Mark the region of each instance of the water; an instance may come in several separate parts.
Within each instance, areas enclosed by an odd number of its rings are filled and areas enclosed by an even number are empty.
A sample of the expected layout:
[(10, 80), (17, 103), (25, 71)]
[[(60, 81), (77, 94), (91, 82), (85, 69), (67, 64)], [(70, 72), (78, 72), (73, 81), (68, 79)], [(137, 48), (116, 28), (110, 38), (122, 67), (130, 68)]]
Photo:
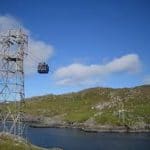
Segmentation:
[(49, 128), (32, 128), (28, 127), (26, 135), (28, 140), (32, 143), (36, 145), (41, 146), (46, 148), (55, 147), (60, 147), (64, 149), (65, 150), (150, 150), (150, 133), (89, 133), (81, 131), (77, 129), (69, 129)]

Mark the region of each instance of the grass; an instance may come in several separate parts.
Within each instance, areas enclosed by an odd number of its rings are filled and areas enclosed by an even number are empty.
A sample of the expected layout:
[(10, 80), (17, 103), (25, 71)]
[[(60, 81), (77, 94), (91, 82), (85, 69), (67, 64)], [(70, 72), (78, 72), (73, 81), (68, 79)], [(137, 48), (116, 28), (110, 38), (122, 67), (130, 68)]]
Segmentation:
[(117, 118), (119, 117), (117, 117), (110, 112), (104, 112), (106, 113), (102, 113), (101, 115), (95, 117), (96, 122), (99, 124), (106, 125), (106, 124), (111, 125), (119, 125), (117, 126), (122, 125), (122, 123), (120, 119)]
[[(69, 123), (75, 123), (73, 122), (82, 123), (90, 118), (94, 118), (97, 124), (124, 125), (122, 124), (133, 125), (140, 121), (144, 121), (145, 123), (150, 124), (150, 86), (139, 86), (141, 87), (129, 88), (118, 89), (106, 88), (93, 88), (74, 93), (59, 95), (49, 95), (37, 97), (32, 97), (34, 98), (27, 99), (23, 110), (26, 114), (30, 114), (34, 116), (41, 116), (52, 117), (58, 115), (63, 115), (64, 117), (63, 119)], [(121, 109), (125, 110), (124, 116), (124, 120), (119, 117), (118, 113)], [(97, 109), (98, 104), (101, 106), (106, 103), (110, 104), (102, 109)], [(11, 104), (11, 109), (14, 110), (13, 104)], [(100, 113), (102, 115), (96, 115)], [(4, 110), (3, 108), (0, 109)]]
[(20, 138), (13, 136), (15, 135), (5, 134), (4, 133), (2, 134), (1, 132), (0, 137), (0, 150), (42, 150), (42, 148), (37, 147), (29, 143), (26, 143), (25, 140), (21, 139), (18, 139)]

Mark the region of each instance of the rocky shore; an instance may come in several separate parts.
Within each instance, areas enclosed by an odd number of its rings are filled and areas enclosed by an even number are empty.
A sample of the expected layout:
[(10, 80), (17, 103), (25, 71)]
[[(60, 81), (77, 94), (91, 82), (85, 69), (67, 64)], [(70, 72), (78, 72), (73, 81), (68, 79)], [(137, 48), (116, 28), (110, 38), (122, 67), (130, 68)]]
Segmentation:
[(76, 128), (81, 130), (85, 132), (132, 132), (130, 133), (135, 132), (150, 132), (150, 129), (149, 128), (145, 129), (147, 128), (133, 128), (125, 126), (106, 126), (106, 125), (104, 126), (100, 125), (91, 127), (89, 126), (85, 126), (82, 124), (77, 125), (71, 124), (73, 125), (67, 124), (61, 124), (57, 125), (59, 124), (53, 125), (55, 124), (51, 125), (49, 125), (51, 124), (47, 125), (39, 123), (40, 124), (36, 123), (29, 123), (29, 126), (33, 128)]
[(120, 126), (106, 125), (97, 124), (91, 119), (90, 119), (85, 122), (81, 123), (73, 122), (75, 123), (66, 122), (62, 120), (62, 116), (55, 116), (51, 118), (47, 117), (40, 117), (42, 118), (36, 117), (38, 118), (34, 117), (33, 121), (31, 115), (26, 121), (29, 126), (35, 128), (76, 128), (86, 132), (150, 132), (150, 125), (145, 124), (141, 122), (133, 126), (124, 125)]

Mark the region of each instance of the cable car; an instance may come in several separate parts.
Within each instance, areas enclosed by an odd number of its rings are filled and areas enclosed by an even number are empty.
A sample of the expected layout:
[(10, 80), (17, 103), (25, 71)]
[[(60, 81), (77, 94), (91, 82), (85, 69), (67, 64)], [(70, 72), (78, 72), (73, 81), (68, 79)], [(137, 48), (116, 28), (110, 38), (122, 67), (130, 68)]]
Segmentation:
[(44, 63), (39, 63), (38, 66), (38, 73), (45, 74), (47, 74), (49, 72), (49, 68), (48, 63), (47, 65), (44, 61)]

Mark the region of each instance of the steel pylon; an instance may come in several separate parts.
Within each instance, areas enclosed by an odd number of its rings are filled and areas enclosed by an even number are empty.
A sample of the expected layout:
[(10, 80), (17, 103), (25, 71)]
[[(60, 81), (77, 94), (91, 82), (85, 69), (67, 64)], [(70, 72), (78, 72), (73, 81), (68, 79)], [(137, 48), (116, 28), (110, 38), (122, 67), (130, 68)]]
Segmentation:
[(21, 136), (23, 133), (23, 129), (24, 127), (23, 122), (24, 116), (23, 109), (25, 96), (24, 85), (24, 60), (26, 53), (27, 55), (28, 40), (28, 36), (20, 29), (18, 30), (10, 30), (7, 32), (0, 35), (0, 113), (1, 129), (5, 132), (9, 132), (13, 134)]

